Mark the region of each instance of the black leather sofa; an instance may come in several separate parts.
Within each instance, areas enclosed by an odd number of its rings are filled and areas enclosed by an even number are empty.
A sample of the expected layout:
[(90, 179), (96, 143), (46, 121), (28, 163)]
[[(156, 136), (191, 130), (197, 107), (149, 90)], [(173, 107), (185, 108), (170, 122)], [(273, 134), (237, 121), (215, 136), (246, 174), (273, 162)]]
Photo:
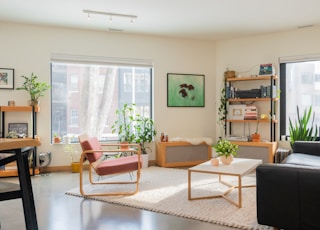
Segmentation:
[(256, 189), (257, 195), (257, 215), (258, 223), (264, 225), (272, 226), (276, 229), (295, 230), (303, 230), (320, 229), (320, 142), (300, 142), (295, 142), (291, 154), (280, 164), (263, 164), (257, 167), (256, 173), (257, 185)]

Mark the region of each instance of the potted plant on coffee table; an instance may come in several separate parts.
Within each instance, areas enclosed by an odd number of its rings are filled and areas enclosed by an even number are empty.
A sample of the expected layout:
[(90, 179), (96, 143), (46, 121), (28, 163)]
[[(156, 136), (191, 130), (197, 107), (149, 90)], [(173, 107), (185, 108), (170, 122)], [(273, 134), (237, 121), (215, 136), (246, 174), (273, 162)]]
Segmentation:
[(135, 128), (135, 133), (136, 139), (135, 137), (135, 142), (140, 144), (142, 153), (143, 161), (142, 167), (148, 167), (149, 155), (147, 151), (148, 148), (151, 152), (151, 148), (145, 145), (147, 143), (151, 143), (153, 140), (153, 138), (157, 133), (154, 126), (154, 121), (148, 117), (144, 117), (139, 114), (136, 116), (134, 128)]
[(15, 88), (18, 90), (23, 90), (27, 91), (30, 95), (30, 101), (28, 102), (30, 106), (38, 105), (39, 103), (39, 98), (42, 96), (44, 96), (44, 92), (49, 89), (50, 89), (51, 86), (47, 83), (45, 82), (41, 82), (37, 81), (37, 77), (38, 78), (35, 74), (32, 73), (30, 77), (24, 76), (20, 76), (25, 80), (21, 87)]
[(233, 161), (233, 157), (236, 156), (237, 156), (237, 151), (239, 147), (238, 145), (234, 144), (227, 140), (219, 139), (216, 145), (211, 146), (216, 150), (217, 154), (217, 155), (220, 159), (220, 161), (224, 164), (229, 164)]

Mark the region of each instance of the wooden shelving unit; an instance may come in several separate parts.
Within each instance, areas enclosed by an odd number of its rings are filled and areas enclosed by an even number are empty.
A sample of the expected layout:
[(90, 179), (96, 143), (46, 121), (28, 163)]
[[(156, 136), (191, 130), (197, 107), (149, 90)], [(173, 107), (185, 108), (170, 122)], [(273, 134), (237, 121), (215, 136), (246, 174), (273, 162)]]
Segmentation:
[[(278, 122), (275, 118), (275, 103), (279, 100), (277, 97), (273, 97), (273, 87), (271, 86), (277, 85), (276, 82), (279, 76), (275, 75), (267, 75), (265, 76), (244, 77), (238, 78), (229, 78), (225, 79), (225, 86), (238, 85), (242, 86), (241, 90), (246, 89), (243, 83), (235, 84), (238, 82), (253, 82), (252, 86), (253, 85), (259, 85), (255, 83), (261, 81), (261, 85), (270, 85), (270, 97), (241, 98), (227, 98), (226, 103), (226, 109), (231, 104), (248, 104), (257, 102), (257, 104), (262, 105), (269, 108), (270, 114), (268, 119), (240, 120), (226, 119), (226, 127), (225, 134), (232, 134), (232, 123), (266, 123), (270, 124), (270, 140), (267, 142), (257, 142), (235, 141), (232, 140), (231, 142), (239, 146), (238, 157), (247, 158), (258, 159), (262, 159), (264, 163), (273, 163), (277, 145), (275, 141), (276, 125)], [(264, 103), (269, 103), (269, 107), (268, 106)]]
[[(259, 122), (264, 123), (270, 123), (270, 141), (275, 141), (275, 130), (276, 124), (279, 122), (274, 118), (275, 116), (275, 111), (274, 107), (275, 103), (279, 100), (277, 97), (272, 97), (273, 91), (272, 91), (271, 92), (271, 96), (269, 97), (244, 98), (227, 98), (226, 102), (227, 100), (228, 105), (231, 104), (238, 103), (255, 102), (268, 103), (271, 105), (269, 106), (271, 119), (267, 119), (245, 120), (234, 120), (228, 119), (226, 118), (225, 122), (230, 125), (229, 126), (229, 134), (231, 134), (232, 127), (232, 123), (255, 123)], [(252, 81), (250, 82), (269, 81), (270, 83), (270, 87), (276, 85), (276, 81), (279, 77), (276, 75), (264, 75), (262, 76), (247, 77), (235, 78), (226, 78), (225, 81), (225, 87), (229, 86), (233, 83), (240, 82), (245, 82)], [(225, 131), (227, 135), (227, 125)]]
[[(35, 138), (36, 132), (36, 114), (41, 111), (39, 106), (0, 106), (1, 118), (1, 122), (2, 138), (6, 137), (5, 136), (5, 117), (6, 113), (11, 112), (30, 112), (32, 115), (32, 138)], [(0, 177), (4, 177), (17, 176), (18, 174), (15, 163), (12, 163), (5, 166), (5, 170), (0, 170)], [(39, 169), (35, 167), (36, 165), (36, 146), (33, 151), (32, 158), (32, 168), (30, 168), (30, 175), (39, 174)]]

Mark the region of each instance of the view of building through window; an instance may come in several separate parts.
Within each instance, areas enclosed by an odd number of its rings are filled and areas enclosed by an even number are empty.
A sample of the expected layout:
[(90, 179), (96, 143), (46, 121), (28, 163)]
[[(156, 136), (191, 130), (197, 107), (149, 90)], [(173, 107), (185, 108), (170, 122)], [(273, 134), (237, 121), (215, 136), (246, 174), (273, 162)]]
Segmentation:
[(144, 67), (130, 67), (86, 64), (52, 63), (51, 66), (52, 103), (51, 126), (52, 135), (75, 137), (73, 141), (77, 141), (77, 136), (82, 133), (87, 133), (91, 136), (96, 136), (101, 140), (105, 141), (118, 139), (117, 135), (111, 133), (111, 127), (117, 117), (115, 111), (125, 103), (129, 104), (134, 103), (140, 114), (148, 117), (152, 117), (152, 69)]
[[(312, 105), (312, 111), (315, 112), (315, 123), (319, 128), (320, 122), (320, 61), (307, 61), (309, 62), (285, 63), (285, 76), (280, 75), (286, 78), (285, 81), (285, 88), (286, 94), (283, 96), (286, 98), (280, 98), (280, 100), (285, 100), (285, 111), (281, 110), (286, 113), (285, 121), (280, 122), (286, 122), (286, 132), (285, 134), (289, 136), (289, 118), (294, 122), (297, 118), (297, 105), (301, 114)], [(283, 89), (284, 86), (280, 87)]]

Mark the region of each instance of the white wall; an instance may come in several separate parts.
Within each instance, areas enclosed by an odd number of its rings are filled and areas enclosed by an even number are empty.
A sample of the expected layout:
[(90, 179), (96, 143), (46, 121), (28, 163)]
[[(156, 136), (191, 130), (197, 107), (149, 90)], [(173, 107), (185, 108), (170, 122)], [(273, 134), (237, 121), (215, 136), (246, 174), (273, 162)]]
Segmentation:
[[(268, 63), (274, 63), (278, 71), (279, 69), (278, 57), (295, 56), (320, 53), (320, 31), (319, 27), (308, 28), (278, 33), (228, 40), (217, 42), (216, 51), (216, 73), (217, 79), (216, 98), (220, 98), (220, 90), (219, 86), (223, 78), (223, 73), (227, 67), (233, 69), (238, 72), (245, 72), (240, 75), (246, 75), (257, 74), (259, 64)], [(268, 135), (264, 134), (263, 139), (268, 139)], [(217, 129), (216, 135), (220, 136), (219, 129)], [(216, 103), (216, 109), (219, 105), (219, 102)], [(252, 71), (247, 72), (250, 68)], [(277, 139), (279, 139), (279, 135), (277, 135)]]
[[(1, 34), (0, 39), (1, 48), (0, 63), (0, 68), (15, 68), (15, 87), (20, 86), (22, 82), (21, 75), (29, 75), (33, 72), (39, 76), (40, 80), (50, 82), (50, 53), (56, 53), (112, 57), (150, 59), (154, 62), (155, 96), (154, 100), (155, 122), (157, 130), (165, 132), (171, 137), (193, 137), (204, 136), (214, 138), (216, 133), (215, 126), (216, 117), (215, 112), (215, 74), (222, 71), (215, 71), (216, 55), (214, 42), (150, 36), (127, 35), (123, 33), (113, 33), (49, 27), (4, 23), (0, 23)], [(205, 108), (168, 108), (166, 102), (166, 74), (171, 72), (180, 73), (205, 74)], [(38, 115), (38, 133), (41, 137), (42, 144), (37, 151), (51, 151), (53, 155), (52, 166), (69, 165), (69, 158), (63, 151), (63, 145), (50, 145), (50, 93), (46, 92), (45, 97), (41, 98), (41, 111)], [(24, 91), (8, 90), (0, 90), (0, 105), (7, 105), (8, 100), (15, 100), (16, 105), (26, 105), (29, 96)], [(155, 149), (152, 153), (151, 159), (155, 159)], [(12, 120), (16, 118), (14, 114), (10, 114)]]

